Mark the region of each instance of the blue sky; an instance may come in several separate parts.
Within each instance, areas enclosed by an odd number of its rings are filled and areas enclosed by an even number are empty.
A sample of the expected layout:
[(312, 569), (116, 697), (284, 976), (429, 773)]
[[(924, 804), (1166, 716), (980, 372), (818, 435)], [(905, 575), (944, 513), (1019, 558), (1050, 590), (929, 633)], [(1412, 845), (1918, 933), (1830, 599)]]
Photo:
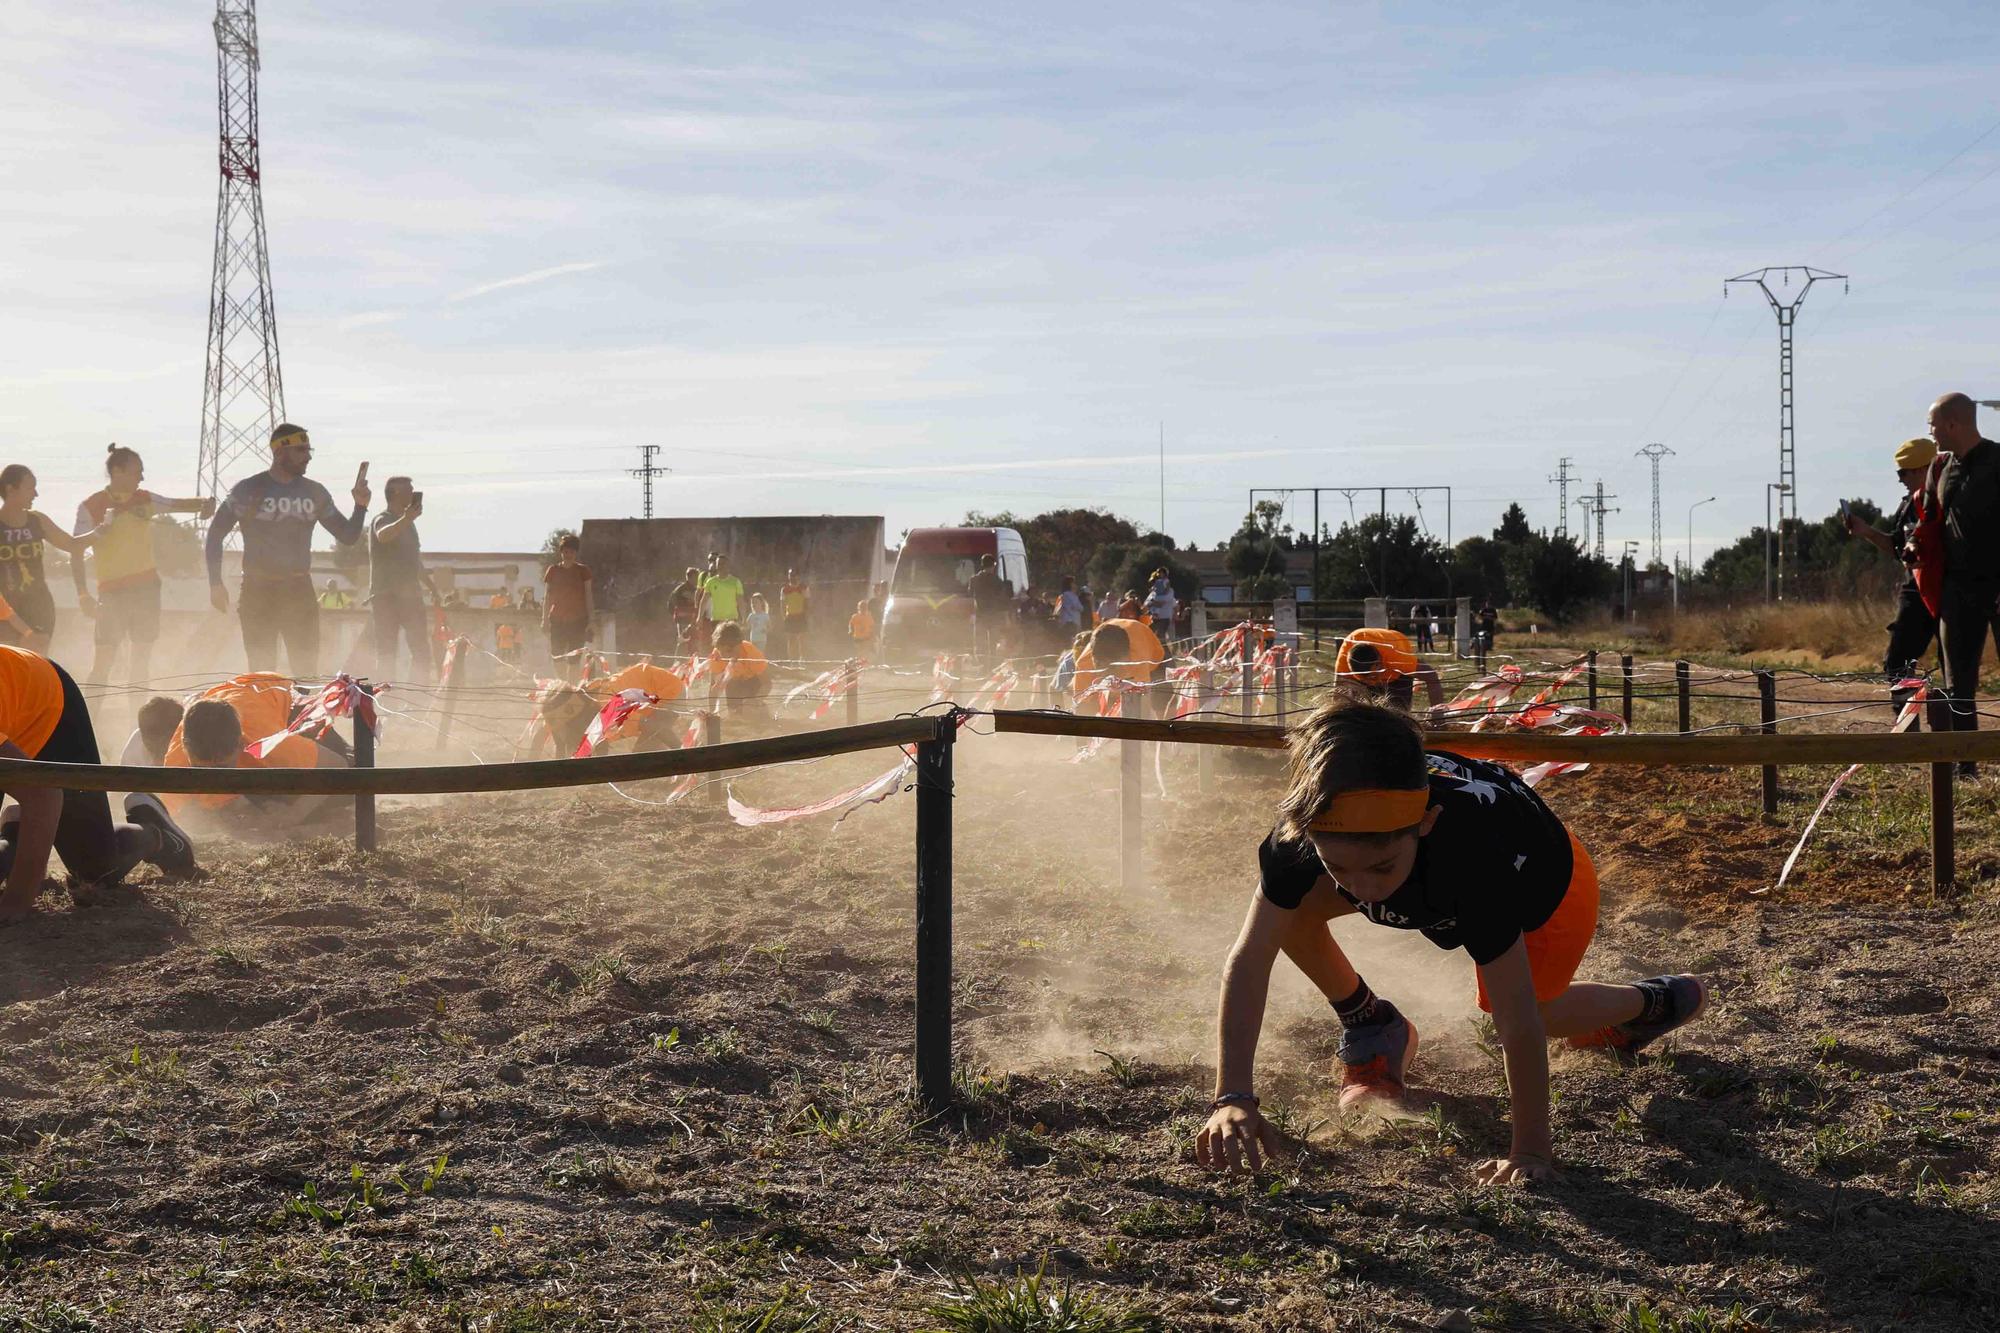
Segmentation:
[[(1510, 499), (1552, 525), (1558, 457), (1618, 495), (1609, 541), (1648, 538), (1647, 441), (1668, 444), (1662, 499), (1669, 548), (1697, 499), (1696, 555), (1759, 522), (1776, 465), (1775, 325), (1760, 299), (1722, 295), (1723, 278), (1767, 264), (1809, 263), (1854, 277), (1814, 291), (1800, 319), (1801, 512), (1823, 514), (1844, 494), (1890, 499), (1889, 452), (1949, 388), (2000, 399), (2000, 118), (1988, 10), (1976, 7), (1041, 5), (403, 4), (261, 5), (265, 192), (290, 416), (314, 430), (324, 477), (339, 492), (355, 461), (419, 476), (431, 547), (531, 547), (555, 524), (636, 513), (638, 444), (662, 444), (661, 513), (883, 513), (893, 531), (984, 509), (1103, 503), (1149, 525), (1159, 516), (1158, 432), (1165, 423), (1168, 530), (1210, 544), (1234, 527), (1249, 487), (1452, 484), (1455, 537), (1491, 528)], [(137, 445), (164, 490), (193, 481), (215, 188), (213, 8), (191, 0), (15, 1), (0, 12), (0, 351), (0, 441), (40, 473), (46, 509), (64, 517), (99, 476), (106, 440)]]

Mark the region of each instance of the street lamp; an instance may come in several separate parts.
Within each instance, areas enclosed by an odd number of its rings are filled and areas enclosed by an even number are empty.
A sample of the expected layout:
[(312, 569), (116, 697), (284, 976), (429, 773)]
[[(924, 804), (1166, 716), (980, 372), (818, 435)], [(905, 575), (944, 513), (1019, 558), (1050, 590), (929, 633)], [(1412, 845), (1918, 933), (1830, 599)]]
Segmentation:
[(1623, 543), (1621, 562), (1624, 581), (1624, 601), (1629, 623), (1636, 621), (1636, 613), (1633, 604), (1634, 561), (1635, 553), (1643, 543), (1627, 538)]
[(1772, 565), (1772, 530), (1771, 503), (1773, 493), (1790, 494), (1791, 486), (1786, 483), (1767, 483), (1766, 488), (1767, 512), (1764, 579), (1765, 585), (1765, 599), (1768, 604), (1772, 599), (1771, 573)]
[[(1694, 510), (1705, 504), (1714, 502), (1717, 497), (1711, 496), (1690, 505), (1688, 511), (1687, 544), (1685, 549), (1684, 570), (1688, 576), (1692, 576), (1692, 518)], [(1674, 610), (1678, 614), (1678, 594), (1680, 579), (1675, 579)]]

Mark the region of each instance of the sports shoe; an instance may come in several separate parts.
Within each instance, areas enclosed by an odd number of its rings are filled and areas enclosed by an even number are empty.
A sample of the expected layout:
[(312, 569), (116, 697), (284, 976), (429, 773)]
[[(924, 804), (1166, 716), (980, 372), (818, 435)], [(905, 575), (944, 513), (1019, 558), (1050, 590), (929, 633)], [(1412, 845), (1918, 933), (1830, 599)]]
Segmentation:
[(124, 809), (128, 822), (155, 830), (159, 836), (160, 848), (146, 859), (169, 876), (183, 878), (193, 875), (197, 868), (191, 839), (177, 824), (157, 797), (146, 793), (130, 793), (124, 799)]
[(1646, 992), (1664, 992), (1663, 1016), (1653, 1021), (1638, 1019), (1601, 1029), (1596, 1032), (1569, 1038), (1567, 1044), (1577, 1049), (1609, 1048), (1626, 1055), (1634, 1055), (1659, 1038), (1694, 1020), (1705, 1010), (1708, 994), (1706, 984), (1692, 974), (1680, 974), (1643, 980), (1632, 984)]
[(1345, 1030), (1338, 1054), (1343, 1066), (1339, 1105), (1348, 1110), (1372, 1098), (1394, 1101), (1402, 1098), (1406, 1093), (1405, 1074), (1417, 1051), (1418, 1039), (1416, 1028), (1386, 1001), (1377, 1001), (1389, 1014), (1385, 1021)]

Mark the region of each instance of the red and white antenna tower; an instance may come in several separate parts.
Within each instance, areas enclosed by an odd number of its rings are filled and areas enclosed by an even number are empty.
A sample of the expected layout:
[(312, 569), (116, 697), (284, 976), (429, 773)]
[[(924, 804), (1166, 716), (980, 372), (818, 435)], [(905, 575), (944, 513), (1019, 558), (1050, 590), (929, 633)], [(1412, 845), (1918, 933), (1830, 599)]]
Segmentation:
[(259, 62), (254, 0), (218, 0), (213, 27), (217, 39), (220, 172), (197, 484), (198, 495), (220, 497), (228, 490), (227, 474), (246, 455), (262, 464), (272, 429), (284, 418), (285, 410), (261, 191), (257, 99)]

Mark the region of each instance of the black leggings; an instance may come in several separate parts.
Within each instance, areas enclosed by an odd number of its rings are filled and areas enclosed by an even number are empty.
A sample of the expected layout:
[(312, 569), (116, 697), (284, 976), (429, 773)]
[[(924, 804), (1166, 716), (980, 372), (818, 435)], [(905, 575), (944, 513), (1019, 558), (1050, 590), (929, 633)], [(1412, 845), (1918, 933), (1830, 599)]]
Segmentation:
[[(112, 820), (107, 793), (99, 791), (64, 791), (62, 808), (54, 840), (54, 851), (77, 880), (101, 884), (115, 883), (158, 846), (153, 830)], [(54, 730), (35, 758), (47, 762), (100, 764), (101, 760), (87, 707), (72, 677), (59, 664), (55, 668), (63, 689), (63, 712)], [(12, 830), (0, 843), (0, 876), (11, 870), (15, 850)]]
[(1957, 583), (1947, 576), (1940, 607), (1940, 633), (1947, 694), (1951, 702), (1951, 721), (1954, 730), (1978, 730), (1976, 695), (1980, 667), (1993, 617), (1997, 591), (1992, 585)]

